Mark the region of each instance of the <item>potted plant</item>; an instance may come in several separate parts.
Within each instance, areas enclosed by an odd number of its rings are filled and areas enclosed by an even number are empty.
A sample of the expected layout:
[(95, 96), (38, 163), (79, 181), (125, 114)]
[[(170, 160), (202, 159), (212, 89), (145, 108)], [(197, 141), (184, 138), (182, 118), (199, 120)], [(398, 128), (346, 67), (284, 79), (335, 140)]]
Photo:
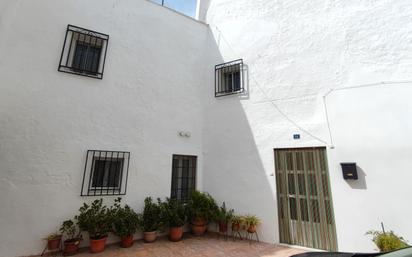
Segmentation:
[(202, 235), (206, 232), (208, 221), (213, 218), (214, 214), (218, 208), (214, 199), (207, 193), (203, 193), (195, 190), (196, 191), (191, 192), (189, 200), (187, 204), (187, 208), (191, 224), (191, 229), (193, 234), (198, 236)]
[(108, 234), (112, 228), (111, 212), (103, 203), (103, 199), (93, 201), (91, 205), (84, 203), (83, 205), (79, 210), (80, 214), (75, 217), (78, 222), (79, 227), (82, 231), (86, 231), (89, 233), (90, 243), (90, 250), (92, 253), (96, 253), (104, 251)]
[(246, 227), (247, 232), (250, 233), (255, 233), (256, 231), (257, 225), (261, 224), (260, 223), (260, 219), (257, 216), (253, 215), (245, 215), (243, 219), (244, 223)]
[(382, 223), (382, 231), (378, 231), (372, 230), (367, 232), (366, 234), (368, 235), (372, 235), (372, 239), (381, 252), (387, 252), (403, 248), (408, 247), (408, 245), (404, 238), (395, 234), (393, 231), (385, 232), (385, 230)]
[(139, 217), (137, 213), (131, 208), (126, 204), (123, 208), (121, 205), (121, 198), (117, 198), (114, 205), (111, 210), (112, 214), (113, 230), (114, 234), (115, 234), (121, 238), (121, 242), (120, 245), (125, 248), (132, 246), (134, 242), (133, 237), (137, 230), (139, 225), (138, 226)]
[(56, 250), (58, 250), (60, 248), (61, 240), (61, 235), (56, 233), (52, 233), (54, 234), (51, 234), (46, 238), (47, 242), (47, 249), (51, 251)]
[(228, 228), (228, 224), (234, 216), (234, 211), (233, 209), (227, 210), (225, 203), (224, 201), (221, 207), (217, 209), (215, 216), (215, 220), (219, 227), (219, 232), (222, 233), (227, 233)]
[(77, 253), (79, 248), (79, 244), (81, 240), (80, 232), (77, 228), (75, 224), (76, 223), (71, 220), (68, 220), (64, 221), (60, 228), (60, 232), (67, 238), (64, 241), (64, 250), (63, 248), (64, 255), (68, 256), (69, 255), (73, 255)]
[(183, 233), (183, 226), (187, 220), (187, 216), (185, 206), (179, 201), (175, 199), (166, 198), (166, 201), (162, 202), (158, 199), (159, 204), (161, 208), (161, 217), (164, 224), (169, 226), (169, 240), (175, 242), (180, 241), (182, 237)]
[(143, 232), (143, 238), (145, 242), (150, 243), (155, 241), (157, 237), (156, 233), (159, 228), (161, 228), (162, 224), (160, 218), (161, 220), (161, 211), (160, 207), (157, 203), (153, 202), (151, 197), (147, 197), (144, 202), (145, 202), (143, 213), (139, 214), (139, 216), (138, 220), (140, 228)]
[(231, 219), (232, 226), (231, 227), (232, 231), (240, 231), (241, 227), (243, 224), (243, 216), (238, 215), (234, 215)]

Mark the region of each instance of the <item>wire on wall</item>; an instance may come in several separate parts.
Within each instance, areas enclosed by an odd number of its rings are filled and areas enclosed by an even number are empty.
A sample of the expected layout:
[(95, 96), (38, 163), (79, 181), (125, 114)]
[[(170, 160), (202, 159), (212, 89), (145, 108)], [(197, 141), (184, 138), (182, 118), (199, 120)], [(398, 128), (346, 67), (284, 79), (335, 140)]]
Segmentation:
[[(321, 90), (315, 93), (283, 98), (271, 99), (266, 92), (260, 85), (259, 83), (254, 77), (250, 76), (253, 80), (266, 99), (265, 101), (255, 102), (255, 104), (266, 103), (270, 103), (281, 115), (298, 129), (309, 136), (333, 149), (334, 148), (334, 144), (331, 126), (329, 117), (327, 104), (326, 99), (331, 93), (342, 90), (346, 90), (364, 88), (371, 87), (384, 86), (404, 84), (409, 84), (409, 86), (412, 86), (412, 80), (396, 81), (385, 81), (374, 83), (361, 84), (352, 86), (347, 86), (335, 88), (330, 89), (327, 93), (322, 96), (323, 104), (325, 112), (325, 116), (329, 137), (329, 142), (328, 142), (313, 134), (301, 126), (280, 109), (280, 107), (274, 102), (285, 100), (295, 99), (319, 95)], [(219, 44), (221, 39), (226, 43), (235, 56), (239, 56), (238, 55), (230, 43), (226, 39), (220, 29), (215, 25), (214, 26), (219, 34)]]
[[(280, 109), (280, 107), (272, 100), (271, 100), (266, 91), (262, 88), (257, 80), (251, 76), (248, 76), (254, 81), (257, 86), (257, 88), (261, 91), (263, 95), (267, 100), (277, 111), (280, 114), (288, 121), (292, 124), (298, 129), (302, 132), (314, 139), (328, 146), (330, 145), (328, 142), (313, 134), (301, 126), (296, 122)], [(228, 42), (219, 28), (215, 25), (214, 25), (216, 29), (219, 33), (219, 38), (223, 39), (227, 45), (231, 50), (235, 56), (238, 56), (236, 52), (229, 42)]]
[(331, 148), (334, 148), (332, 131), (331, 129), (326, 100), (327, 97), (334, 92), (344, 90), (348, 90), (355, 89), (372, 87), (385, 86), (396, 85), (409, 84), (409, 86), (412, 86), (412, 82), (411, 80), (407, 80), (405, 81), (383, 81), (374, 83), (360, 84), (358, 85), (334, 88), (330, 89), (327, 93), (323, 95), (323, 103), (325, 112), (326, 120), (330, 141)]

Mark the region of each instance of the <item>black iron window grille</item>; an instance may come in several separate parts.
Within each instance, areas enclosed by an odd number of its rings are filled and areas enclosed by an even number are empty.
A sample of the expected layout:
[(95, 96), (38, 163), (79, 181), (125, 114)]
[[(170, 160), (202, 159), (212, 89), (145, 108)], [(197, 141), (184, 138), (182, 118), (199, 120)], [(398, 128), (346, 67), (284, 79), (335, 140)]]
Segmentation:
[(109, 38), (109, 36), (105, 34), (89, 30), (72, 25), (68, 25), (61, 55), (58, 71), (80, 75), (95, 78), (102, 79), (103, 75), (106, 56)]
[(87, 153), (83, 179), (81, 192), (81, 196), (90, 196), (113, 195), (125, 195), (126, 193), (128, 173), (130, 156), (130, 152), (94, 150), (88, 150)]
[(176, 199), (184, 203), (188, 201), (191, 191), (196, 189), (196, 167), (197, 157), (195, 156), (177, 155), (173, 155), (172, 168), (172, 174), (171, 197), (172, 199)]
[(244, 91), (244, 81), (243, 60), (241, 59), (229, 62), (220, 64), (215, 66), (215, 97), (234, 94), (243, 93)]

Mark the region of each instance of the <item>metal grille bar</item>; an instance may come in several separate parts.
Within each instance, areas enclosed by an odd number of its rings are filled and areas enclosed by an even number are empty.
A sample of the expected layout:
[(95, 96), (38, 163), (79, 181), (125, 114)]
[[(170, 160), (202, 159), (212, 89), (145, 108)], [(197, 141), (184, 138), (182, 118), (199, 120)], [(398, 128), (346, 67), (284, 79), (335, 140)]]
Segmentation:
[(68, 73), (94, 78), (101, 79), (103, 78), (104, 67), (106, 59), (107, 50), (109, 38), (109, 35), (68, 24), (59, 64), (58, 71)]
[(87, 152), (82, 183), (81, 196), (91, 196), (114, 195), (125, 195), (127, 186), (128, 174), (130, 159), (130, 152), (118, 151), (94, 150), (88, 150)]
[(244, 85), (244, 78), (243, 59), (239, 59), (229, 62), (219, 64), (215, 66), (215, 97), (218, 97), (228, 95), (243, 93), (245, 88)]
[(177, 199), (185, 203), (187, 202), (190, 196), (191, 191), (196, 188), (196, 172), (197, 158), (196, 156), (178, 155), (173, 155), (172, 168), (171, 199)]

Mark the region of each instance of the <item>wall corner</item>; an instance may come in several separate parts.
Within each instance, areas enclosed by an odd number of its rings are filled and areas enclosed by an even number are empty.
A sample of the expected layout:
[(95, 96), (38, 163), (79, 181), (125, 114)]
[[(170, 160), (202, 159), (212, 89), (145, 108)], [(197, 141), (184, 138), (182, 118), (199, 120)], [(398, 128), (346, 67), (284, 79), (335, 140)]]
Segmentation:
[(208, 9), (210, 5), (211, 0), (197, 0), (196, 17), (197, 20), (207, 23), (206, 21), (206, 17)]

